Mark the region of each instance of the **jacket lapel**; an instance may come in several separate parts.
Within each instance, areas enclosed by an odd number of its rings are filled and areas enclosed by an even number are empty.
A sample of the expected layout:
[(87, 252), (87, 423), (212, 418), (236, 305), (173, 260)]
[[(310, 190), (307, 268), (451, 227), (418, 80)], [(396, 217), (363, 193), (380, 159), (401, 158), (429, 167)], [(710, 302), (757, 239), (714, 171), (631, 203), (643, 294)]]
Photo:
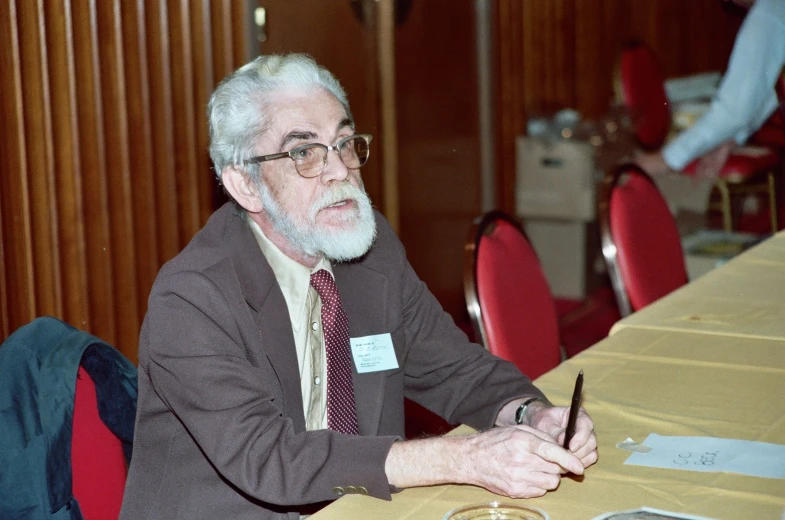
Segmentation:
[(302, 395), (300, 387), (300, 377), (291, 323), (285, 299), (272, 269), (263, 254), (246, 220), (238, 215), (231, 215), (227, 223), (224, 239), (231, 253), (233, 266), (237, 275), (246, 301), (255, 313), (255, 324), (258, 328), (263, 349), (277, 376), (283, 392), (283, 400), (282, 407), (286, 416), (291, 417), (296, 432), (305, 431), (305, 420), (302, 405)]
[[(349, 319), (350, 337), (354, 338), (390, 332), (386, 312), (387, 296), (387, 277), (358, 263), (349, 263), (332, 266), (343, 305)], [(353, 358), (353, 380), (359, 432), (362, 435), (374, 435), (378, 434), (387, 371), (359, 374)]]

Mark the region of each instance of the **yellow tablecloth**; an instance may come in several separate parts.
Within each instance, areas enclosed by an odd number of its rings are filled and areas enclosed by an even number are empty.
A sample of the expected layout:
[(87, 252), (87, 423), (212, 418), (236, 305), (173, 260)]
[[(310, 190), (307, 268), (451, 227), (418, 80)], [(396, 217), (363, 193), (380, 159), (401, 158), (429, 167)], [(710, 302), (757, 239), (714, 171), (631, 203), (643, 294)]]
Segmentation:
[(627, 328), (674, 330), (743, 337), (753, 337), (785, 340), (785, 232), (782, 232), (741, 254), (719, 268), (712, 271), (645, 308), (620, 321), (613, 327), (611, 334)]
[[(785, 341), (664, 330), (624, 329), (539, 378), (536, 382), (555, 403), (568, 405), (577, 370), (585, 370), (584, 404), (594, 419), (599, 443), (600, 461), (588, 470), (582, 481), (564, 478), (559, 489), (541, 498), (519, 501), (548, 511), (552, 520), (590, 519), (604, 512), (647, 506), (722, 519), (780, 519), (785, 509), (785, 480), (759, 478), (734, 474), (689, 472), (623, 465), (629, 454), (615, 446), (629, 437), (642, 442), (648, 434), (707, 436), (785, 443)], [(379, 519), (441, 519), (448, 510), (470, 503), (504, 499), (476, 487), (448, 485), (404, 490), (389, 502), (358, 495), (345, 497), (310, 518), (314, 520)]]

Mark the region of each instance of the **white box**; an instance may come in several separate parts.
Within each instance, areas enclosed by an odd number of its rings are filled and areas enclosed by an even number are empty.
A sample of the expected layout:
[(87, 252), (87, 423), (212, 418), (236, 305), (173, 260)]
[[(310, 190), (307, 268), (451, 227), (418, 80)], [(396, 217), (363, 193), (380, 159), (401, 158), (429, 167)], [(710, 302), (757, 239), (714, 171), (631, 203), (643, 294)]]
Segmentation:
[(529, 218), (524, 221), (524, 229), (538, 257), (554, 297), (581, 300), (599, 286), (605, 273), (605, 266), (600, 254), (600, 242), (596, 223)]
[(521, 136), (516, 139), (517, 170), (516, 189), (516, 213), (523, 217), (542, 217), (588, 221), (596, 219), (596, 185), (600, 175), (595, 175), (594, 148), (588, 143), (568, 140), (552, 141)]

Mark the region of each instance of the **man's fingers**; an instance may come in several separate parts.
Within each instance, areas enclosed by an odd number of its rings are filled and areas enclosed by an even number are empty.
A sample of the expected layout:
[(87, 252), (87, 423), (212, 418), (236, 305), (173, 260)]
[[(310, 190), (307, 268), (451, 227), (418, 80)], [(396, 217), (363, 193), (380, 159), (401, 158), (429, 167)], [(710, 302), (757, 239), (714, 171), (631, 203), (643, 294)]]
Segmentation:
[(580, 460), (576, 456), (553, 443), (541, 442), (537, 447), (535, 454), (547, 461), (557, 464), (566, 470), (579, 475), (583, 474), (584, 467)]

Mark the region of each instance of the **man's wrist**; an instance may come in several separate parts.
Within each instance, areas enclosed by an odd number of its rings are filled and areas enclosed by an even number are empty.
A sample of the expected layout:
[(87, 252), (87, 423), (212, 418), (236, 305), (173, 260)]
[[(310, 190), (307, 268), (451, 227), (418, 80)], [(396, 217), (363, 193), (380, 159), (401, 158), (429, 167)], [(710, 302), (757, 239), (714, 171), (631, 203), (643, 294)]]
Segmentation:
[[(499, 412), (494, 426), (515, 426), (516, 424), (522, 424), (529, 425), (529, 418), (534, 410), (538, 410), (544, 407), (550, 407), (552, 406), (548, 400), (541, 396), (531, 396), (517, 399), (507, 403)], [(518, 418), (523, 422), (519, 423)]]

